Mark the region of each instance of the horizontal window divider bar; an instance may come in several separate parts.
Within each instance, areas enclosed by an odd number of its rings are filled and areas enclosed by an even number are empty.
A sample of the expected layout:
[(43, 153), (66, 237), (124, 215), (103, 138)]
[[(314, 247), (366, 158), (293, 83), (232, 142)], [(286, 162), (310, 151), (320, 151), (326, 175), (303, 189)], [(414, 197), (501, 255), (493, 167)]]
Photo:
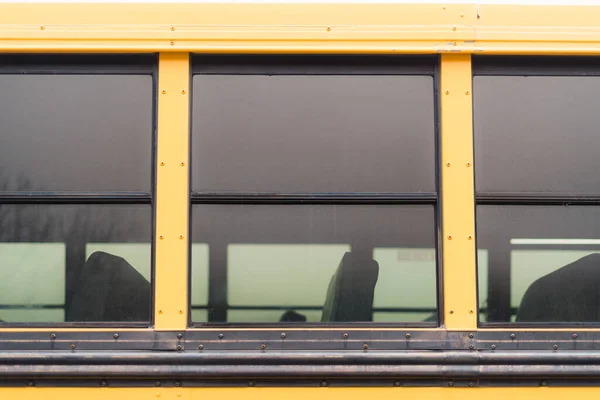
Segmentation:
[[(4, 322), (0, 323), (0, 329), (10, 328), (13, 329), (17, 329), (24, 328), (25, 331), (30, 328), (48, 329), (52, 330), (57, 329), (73, 329), (77, 328), (86, 329), (109, 329), (113, 330), (137, 328), (142, 328), (145, 330), (152, 325), (150, 321), (144, 321), (140, 322), (136, 321), (84, 321), (71, 321), (67, 322), (45, 322), (41, 323), (35, 322)], [(2, 332), (0, 332), (0, 339), (2, 336)], [(2, 345), (0, 343), (0, 350), (2, 349)]]
[(595, 56), (583, 57), (543, 56), (480, 56), (474, 55), (472, 59), (473, 63), (472, 67), (474, 76), (600, 76), (600, 57)]
[(192, 55), (192, 74), (237, 75), (430, 75), (434, 74), (439, 59), (438, 55), (370, 55), (300, 55), (288, 54), (284, 55)]
[(221, 322), (206, 322), (192, 321), (192, 328), (197, 329), (207, 328), (220, 329), (228, 329), (235, 328), (242, 331), (250, 329), (268, 329), (301, 328), (309, 330), (318, 329), (340, 328), (355, 329), (366, 329), (370, 328), (377, 329), (395, 328), (408, 329), (414, 328), (425, 329), (435, 329), (440, 326), (436, 321), (428, 322), (383, 322), (361, 321), (355, 322), (351, 321), (317, 322)]
[[(298, 306), (294, 305), (290, 306), (274, 306), (268, 305), (264, 306), (256, 305), (242, 306), (230, 305), (226, 307), (229, 310), (279, 310), (283, 311), (290, 310), (322, 310), (324, 306)], [(400, 307), (396, 308), (392, 307), (374, 307), (372, 312), (438, 312), (435, 308), (420, 307), (404, 308)], [(210, 306), (192, 306), (191, 308), (196, 310), (213, 308)]]
[(63, 305), (57, 304), (0, 304), (0, 309), (30, 309), (28, 310), (35, 309), (61, 309), (65, 307), (64, 303)]
[(565, 206), (570, 205), (600, 205), (600, 194), (566, 194), (558, 193), (554, 194), (528, 193), (503, 193), (481, 192), (476, 194), (476, 204), (504, 205), (561, 205)]
[(0, 58), (0, 74), (33, 74), (56, 75), (79, 75), (83, 74), (102, 75), (116, 75), (153, 74), (157, 65), (157, 56), (153, 54), (36, 54), (2, 54)]
[(191, 201), (195, 204), (436, 204), (438, 195), (434, 192), (412, 193), (325, 193), (307, 194), (309, 193), (289, 194), (251, 193), (203, 193), (193, 192), (191, 195)]
[(32, 204), (40, 203), (57, 204), (79, 204), (83, 203), (88, 204), (150, 204), (152, 200), (152, 195), (148, 192), (0, 192), (0, 204), (17, 204), (21, 203)]

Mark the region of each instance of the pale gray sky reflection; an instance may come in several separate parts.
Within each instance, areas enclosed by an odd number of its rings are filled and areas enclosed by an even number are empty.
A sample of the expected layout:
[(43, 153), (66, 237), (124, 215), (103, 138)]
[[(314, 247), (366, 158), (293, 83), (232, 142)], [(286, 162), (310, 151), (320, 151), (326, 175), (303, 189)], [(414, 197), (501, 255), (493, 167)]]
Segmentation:
[(2, 179), (10, 183), (8, 190), (18, 190), (18, 182), (30, 181), (28, 190), (71, 191), (151, 191), (151, 181), (153, 94), (153, 83), (151, 75), (0, 75), (0, 170)]

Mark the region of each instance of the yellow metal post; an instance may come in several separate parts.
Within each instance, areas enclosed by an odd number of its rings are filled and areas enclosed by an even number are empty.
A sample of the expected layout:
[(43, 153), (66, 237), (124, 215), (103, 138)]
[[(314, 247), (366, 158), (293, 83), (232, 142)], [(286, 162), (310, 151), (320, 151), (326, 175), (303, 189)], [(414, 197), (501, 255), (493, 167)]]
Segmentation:
[(443, 272), (445, 325), (448, 330), (473, 330), (477, 328), (476, 274), (475, 246), (473, 150), (471, 57), (467, 54), (443, 54), (441, 65), (441, 92), (442, 198), (443, 226)]
[(189, 53), (161, 53), (159, 60), (158, 97), (158, 130), (156, 216), (155, 328), (159, 330), (181, 330), (187, 328), (187, 295), (188, 211), (189, 192), (188, 188), (189, 142)]

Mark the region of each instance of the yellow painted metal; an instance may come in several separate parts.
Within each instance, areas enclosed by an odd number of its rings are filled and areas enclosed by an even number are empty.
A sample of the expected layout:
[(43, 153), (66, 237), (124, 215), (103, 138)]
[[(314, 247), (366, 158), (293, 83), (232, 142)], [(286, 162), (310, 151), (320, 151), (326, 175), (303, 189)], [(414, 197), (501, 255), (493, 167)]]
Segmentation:
[(458, 52), (493, 54), (600, 54), (600, 6), (504, 5), (478, 5), (473, 0), (472, 4), (319, 4), (282, 4), (138, 3), (47, 3), (32, 5), (25, 3), (2, 3), (0, 15), (0, 52), (70, 52), (74, 51), (95, 52), (266, 52), (293, 53), (435, 53)]
[(104, 400), (108, 398), (115, 400), (200, 400), (208, 398), (258, 400), (266, 400), (275, 399), (302, 400), (309, 398), (316, 400), (361, 400), (367, 397), (374, 397), (380, 400), (395, 400), (400, 396), (404, 398), (459, 400), (479, 400), (483, 397), (490, 400), (518, 399), (537, 400), (561, 400), (569, 398), (588, 399), (596, 398), (600, 393), (600, 388), (550, 388), (546, 387), (526, 388), (381, 388), (366, 388), (361, 388), (95, 388), (91, 389), (87, 388), (0, 388), (0, 399), (44, 400), (49, 399), (72, 400)]
[(189, 152), (189, 80), (190, 72), (189, 53), (161, 53), (159, 57), (158, 96), (158, 135), (156, 199), (156, 227), (155, 242), (156, 246), (155, 277), (155, 329), (160, 330), (181, 330), (186, 328), (188, 311), (187, 280), (188, 226), (189, 192), (188, 188)]
[(467, 54), (443, 54), (441, 60), (441, 114), (442, 184), (443, 278), (445, 325), (448, 330), (475, 330), (477, 326), (476, 271), (475, 248), (474, 194), (472, 107), (472, 89), (471, 56)]

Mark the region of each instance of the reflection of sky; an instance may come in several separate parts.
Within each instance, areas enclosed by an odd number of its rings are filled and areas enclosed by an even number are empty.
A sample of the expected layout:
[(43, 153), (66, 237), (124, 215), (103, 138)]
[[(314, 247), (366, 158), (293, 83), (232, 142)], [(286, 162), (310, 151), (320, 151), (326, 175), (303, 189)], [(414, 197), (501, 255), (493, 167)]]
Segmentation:
[(569, 77), (477, 76), (473, 79), (476, 182), (477, 192), (519, 192), (600, 193), (600, 181), (597, 175), (599, 165), (597, 151), (600, 146), (600, 136), (597, 128), (600, 123), (598, 94), (600, 87), (600, 77)]
[(29, 180), (33, 185), (29, 190), (120, 191), (150, 191), (152, 142), (152, 111), (153, 101), (151, 76), (81, 75), (0, 75), (0, 176), (5, 182), (8, 176), (12, 185), (8, 190), (15, 190), (17, 181)]
[(197, 75), (193, 77), (192, 189), (196, 191), (303, 192), (387, 192), (435, 191), (435, 153), (434, 82), (432, 76), (329, 76)]

